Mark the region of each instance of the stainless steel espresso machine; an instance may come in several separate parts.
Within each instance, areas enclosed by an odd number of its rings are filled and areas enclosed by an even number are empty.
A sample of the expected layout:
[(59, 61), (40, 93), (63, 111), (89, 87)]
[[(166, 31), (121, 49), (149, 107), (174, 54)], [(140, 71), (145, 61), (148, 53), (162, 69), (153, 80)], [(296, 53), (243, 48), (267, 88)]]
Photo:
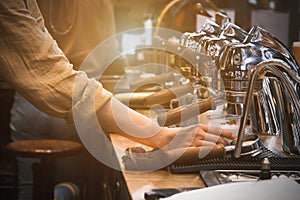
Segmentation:
[[(299, 67), (293, 56), (285, 46), (269, 32), (260, 27), (255, 26), (248, 32), (231, 22), (227, 16), (217, 11), (215, 20), (209, 19), (205, 22), (199, 31), (183, 33), (177, 42), (167, 40), (157, 37), (156, 42), (165, 47), (166, 51), (172, 49), (176, 49), (181, 53), (175, 53), (191, 58), (188, 62), (184, 62), (181, 56), (175, 56), (174, 65), (179, 72), (189, 79), (189, 83), (160, 91), (146, 98), (147, 102), (159, 103), (163, 100), (170, 100), (175, 97), (169, 94), (173, 92), (176, 97), (189, 93), (196, 93), (199, 101), (195, 104), (176, 108), (177, 109), (167, 111), (162, 118), (162, 126), (167, 118), (178, 118), (180, 121), (185, 114), (187, 118), (215, 108), (215, 104), (221, 99), (226, 101), (223, 112), (225, 113), (242, 115), (239, 131), (237, 147), (235, 151), (235, 156), (239, 158), (242, 140), (246, 126), (254, 134), (281, 135), (282, 141), (282, 147), (285, 152), (289, 154), (300, 154), (300, 99), (299, 95), (300, 71)], [(178, 123), (178, 120), (172, 120), (167, 125)], [(208, 105), (208, 107), (201, 110), (204, 105)], [(208, 96), (203, 94), (209, 92)]]

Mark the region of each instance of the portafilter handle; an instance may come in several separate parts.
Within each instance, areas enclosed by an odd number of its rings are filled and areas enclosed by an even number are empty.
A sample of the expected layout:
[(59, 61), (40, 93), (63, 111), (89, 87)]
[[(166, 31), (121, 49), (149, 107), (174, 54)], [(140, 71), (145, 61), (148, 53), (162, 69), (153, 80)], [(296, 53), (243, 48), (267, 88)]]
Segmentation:
[(182, 121), (188, 120), (192, 117), (196, 116), (209, 110), (213, 110), (216, 109), (216, 105), (215, 101), (211, 98), (207, 98), (207, 99), (199, 101), (200, 102), (190, 104), (188, 105), (181, 106), (167, 112), (161, 114), (157, 117), (157, 121), (160, 126), (168, 126), (180, 123)]

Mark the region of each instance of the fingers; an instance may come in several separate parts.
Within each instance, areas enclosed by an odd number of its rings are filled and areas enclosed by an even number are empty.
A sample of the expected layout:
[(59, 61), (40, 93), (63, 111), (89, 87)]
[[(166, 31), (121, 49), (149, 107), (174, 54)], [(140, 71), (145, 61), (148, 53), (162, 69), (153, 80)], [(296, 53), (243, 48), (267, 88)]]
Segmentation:
[(200, 125), (198, 125), (202, 130), (206, 132), (214, 135), (221, 136), (228, 139), (232, 139), (231, 140), (236, 138), (235, 134), (228, 130), (220, 128), (221, 127), (215, 127), (202, 124)]
[(214, 146), (217, 144), (214, 142), (203, 140), (197, 139), (199, 140), (194, 140), (190, 146), (194, 147), (203, 146)]
[(215, 144), (219, 144), (228, 145), (228, 142), (221, 137), (213, 134), (207, 133), (203, 131), (203, 132), (196, 135), (195, 140), (204, 140), (214, 144), (215, 146)]
[(236, 137), (231, 131), (219, 128), (220, 127), (214, 127), (206, 125), (197, 125), (196, 134), (192, 143), (192, 146), (205, 146), (219, 144), (226, 145), (224, 146), (228, 145), (228, 141), (223, 138), (231, 139), (231, 140), (236, 138)]
[[(189, 146), (209, 146), (219, 144), (226, 145), (224, 146), (228, 145), (227, 139), (233, 140), (237, 137), (231, 131), (223, 129), (218, 127), (214, 127), (206, 125), (200, 124), (202, 125), (195, 125), (184, 128), (180, 130), (183, 130), (182, 134), (178, 134), (183, 137), (181, 141)], [(183, 142), (184, 141), (188, 142), (188, 141), (192, 142), (190, 144)]]

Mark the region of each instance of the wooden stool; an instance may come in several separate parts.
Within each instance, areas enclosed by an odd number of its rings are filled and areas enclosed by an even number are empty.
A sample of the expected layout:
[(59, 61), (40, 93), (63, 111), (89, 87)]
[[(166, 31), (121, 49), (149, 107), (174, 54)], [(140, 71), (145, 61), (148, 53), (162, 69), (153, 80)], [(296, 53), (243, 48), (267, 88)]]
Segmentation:
[(82, 145), (78, 142), (65, 140), (21, 140), (19, 141), (11, 142), (6, 145), (5, 149), (13, 153), (18, 157), (22, 157), (39, 158), (42, 162), (33, 164), (33, 199), (36, 200), (54, 200), (54, 171), (53, 160), (57, 158), (74, 155), (82, 151), (83, 149)]

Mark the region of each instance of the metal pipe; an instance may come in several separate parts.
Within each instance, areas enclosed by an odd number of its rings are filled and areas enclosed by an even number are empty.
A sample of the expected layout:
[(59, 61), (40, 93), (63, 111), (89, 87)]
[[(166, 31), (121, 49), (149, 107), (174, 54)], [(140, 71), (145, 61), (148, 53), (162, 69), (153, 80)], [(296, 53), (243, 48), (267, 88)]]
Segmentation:
[[(268, 60), (261, 61), (258, 65), (252, 67), (254, 68), (247, 71), (250, 78), (245, 101), (245, 105), (244, 112), (242, 113), (240, 125), (238, 133), (238, 137), (235, 150), (234, 151), (234, 157), (239, 158), (241, 155), (242, 144), (246, 126), (247, 119), (249, 112), (250, 104), (255, 82), (258, 76), (264, 71), (265, 71), (275, 76), (280, 80), (287, 90), (290, 97), (294, 102), (294, 105), (296, 108), (298, 116), (300, 111), (300, 106), (299, 101), (297, 102), (298, 97), (297, 97), (296, 92), (292, 87), (290, 82), (288, 78), (290, 78), (300, 84), (300, 80), (294, 72), (287, 63), (282, 60), (278, 59), (272, 59)], [(286, 135), (287, 133), (281, 133)], [(293, 133), (288, 133), (289, 134)]]

